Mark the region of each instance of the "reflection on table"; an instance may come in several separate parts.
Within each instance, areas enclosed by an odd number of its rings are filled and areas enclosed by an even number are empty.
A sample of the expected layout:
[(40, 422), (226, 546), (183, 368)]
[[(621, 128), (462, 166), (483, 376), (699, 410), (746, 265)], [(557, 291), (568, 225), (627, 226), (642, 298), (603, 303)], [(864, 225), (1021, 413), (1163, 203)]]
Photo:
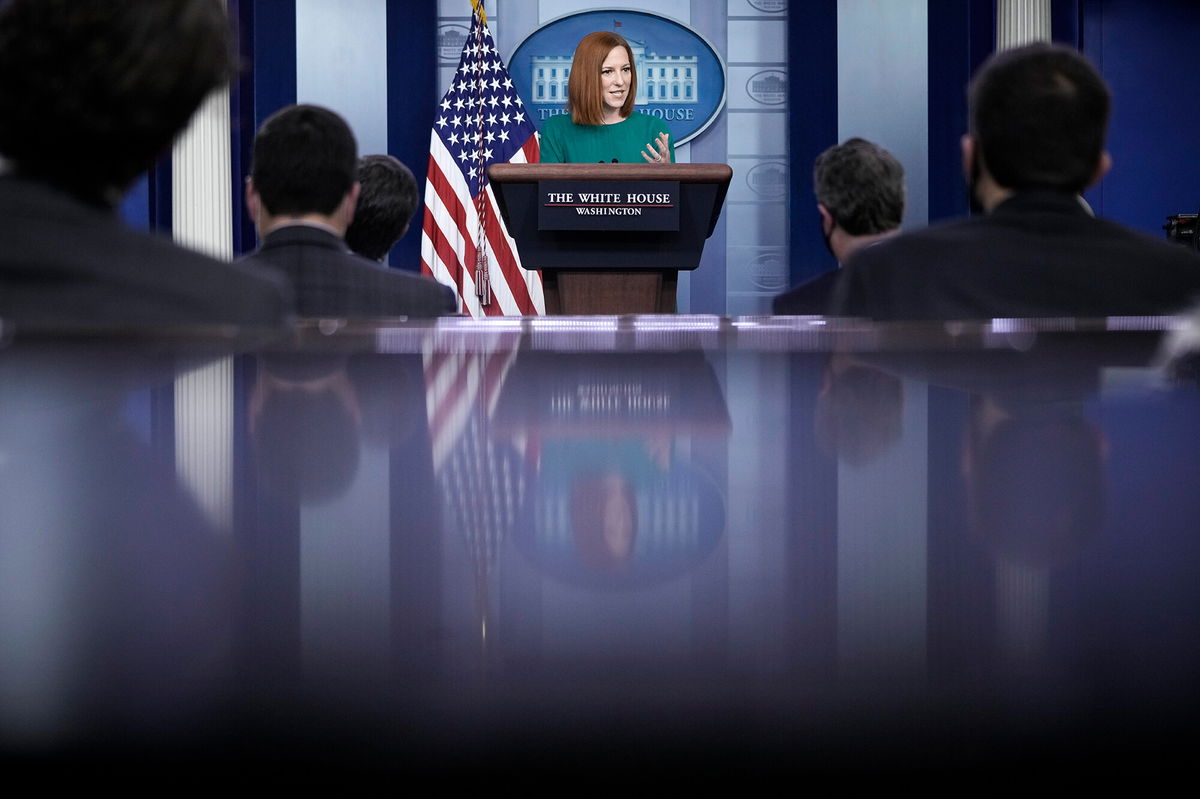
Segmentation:
[(464, 770), (571, 763), (584, 756), (668, 772), (702, 755), (701, 771), (744, 761), (765, 768), (903, 767), (911, 756), (940, 767), (992, 769), (1032, 734), (1054, 765), (1096, 753), (1173, 767), (1197, 718), (1193, 686), (1200, 650), (1197, 454), (1200, 402), (1193, 372), (1161, 357), (1159, 329), (882, 325), (759, 320), (616, 318), (479, 325), (468, 320), (314, 329), (285, 341), (241, 343), (203, 338), (15, 339), (0, 351), (0, 736), (6, 757), (155, 764), (217, 760), (253, 770), (269, 760), (303, 771), (315, 753), (344, 768)]

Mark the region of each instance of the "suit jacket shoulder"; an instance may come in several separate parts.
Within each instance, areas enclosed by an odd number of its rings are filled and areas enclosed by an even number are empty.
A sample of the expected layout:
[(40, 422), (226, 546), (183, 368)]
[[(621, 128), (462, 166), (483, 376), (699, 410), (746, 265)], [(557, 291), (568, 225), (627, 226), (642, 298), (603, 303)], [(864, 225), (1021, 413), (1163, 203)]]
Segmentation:
[(19, 321), (55, 324), (143, 325), (229, 323), (257, 327), (276, 327), (289, 320), (292, 309), (290, 288), (274, 273), (220, 261), (179, 246), (163, 237), (130, 229), (111, 211), (92, 207), (36, 181), (7, 177), (0, 179), (0, 305), (0, 316)]
[(774, 298), (772, 307), (775, 314), (794, 315), (821, 315), (829, 312), (835, 286), (839, 277), (839, 270), (835, 268), (799, 284)]
[(298, 313), (302, 316), (379, 317), (430, 317), (453, 313), (456, 307), (453, 291), (433, 279), (388, 268), (350, 252), (342, 239), (324, 229), (301, 225), (289, 225), (275, 230), (266, 236), (259, 250), (245, 258), (244, 262), (266, 266), (280, 271), (293, 285), (296, 293)]
[(1014, 197), (986, 216), (937, 225), (901, 235), (861, 251), (847, 262), (830, 306), (836, 314), (886, 319), (982, 319), (998, 317), (1096, 317), (1126, 315), (1156, 315), (1178, 312), (1200, 295), (1200, 259), (1185, 249), (1087, 214), (1074, 196), (1048, 192), (1033, 192)]

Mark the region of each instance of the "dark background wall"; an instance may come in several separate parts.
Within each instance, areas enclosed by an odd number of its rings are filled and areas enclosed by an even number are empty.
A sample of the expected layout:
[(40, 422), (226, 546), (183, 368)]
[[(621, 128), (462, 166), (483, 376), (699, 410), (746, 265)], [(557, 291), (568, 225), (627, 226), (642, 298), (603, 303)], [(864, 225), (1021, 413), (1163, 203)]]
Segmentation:
[(838, 131), (837, 32), (837, 0), (816, 0), (804, 5), (802, 13), (789, 13), (788, 28), (788, 81), (790, 189), (789, 283), (795, 284), (836, 266), (823, 241), (812, 189), (812, 164), (816, 157), (836, 140)]
[(1098, 213), (1159, 237), (1167, 214), (1186, 212), (1193, 213), (1200, 209), (1200, 95), (1197, 81), (1200, 65), (1200, 4), (1192, 0), (1157, 0), (1151, 3), (1134, 0), (1082, 0), (1081, 5), (1082, 49), (1099, 67), (1115, 94), (1108, 144), (1115, 166), (1098, 188), (1086, 195)]

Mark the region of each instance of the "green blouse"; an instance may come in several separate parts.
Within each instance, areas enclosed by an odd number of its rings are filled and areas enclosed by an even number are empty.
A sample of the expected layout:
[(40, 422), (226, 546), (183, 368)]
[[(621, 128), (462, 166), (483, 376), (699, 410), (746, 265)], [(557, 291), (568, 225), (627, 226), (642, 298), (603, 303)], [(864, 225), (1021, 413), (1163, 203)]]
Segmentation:
[[(635, 112), (623, 121), (609, 125), (583, 125), (574, 123), (569, 113), (552, 116), (542, 123), (540, 145), (541, 163), (580, 163), (613, 162), (642, 164), (647, 162), (641, 155), (642, 151), (652, 146), (659, 133), (671, 133), (665, 121), (639, 112)], [(671, 152), (670, 161), (674, 162), (674, 138), (668, 138)]]

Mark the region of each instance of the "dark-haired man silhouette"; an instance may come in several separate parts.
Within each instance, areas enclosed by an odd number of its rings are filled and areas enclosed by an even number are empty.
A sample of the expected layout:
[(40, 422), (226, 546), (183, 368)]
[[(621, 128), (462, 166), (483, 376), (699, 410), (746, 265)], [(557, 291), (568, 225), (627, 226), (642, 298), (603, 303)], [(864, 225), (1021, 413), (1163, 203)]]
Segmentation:
[[(826, 149), (814, 162), (813, 183), (823, 237), (830, 252), (837, 260), (839, 266), (860, 249), (874, 244), (899, 232), (905, 205), (904, 170), (899, 161), (887, 150), (872, 142), (856, 137)], [(839, 273), (833, 269), (794, 287), (774, 299), (773, 309), (776, 314), (825, 314)]]
[(1119, 315), (1156, 315), (1179, 311), (1200, 294), (1200, 258), (1184, 249), (1091, 216), (1078, 194), (1102, 178), (1112, 162), (1104, 147), (1110, 107), (1110, 92), (1095, 68), (1081, 54), (1062, 46), (1039, 43), (995, 54), (984, 64), (969, 88), (970, 132), (962, 138), (964, 169), (983, 215), (904, 234), (857, 253), (842, 270), (831, 307), (833, 313), (882, 319), (983, 319), (999, 317), (1101, 317)]
[(261, 247), (242, 261), (279, 269), (295, 287), (299, 315), (313, 317), (428, 317), (455, 312), (454, 293), (430, 278), (390, 269), (351, 252), (343, 238), (355, 212), (360, 187), (356, 179), (357, 146), (351, 129), (336, 112), (314, 105), (293, 105), (276, 112), (263, 123), (255, 137), (251, 175), (246, 187), (247, 205), (261, 239)]
[(361, 188), (353, 220), (346, 232), (346, 241), (351, 250), (374, 261), (385, 262), (389, 251), (408, 230), (418, 203), (418, 189), (416, 180), (410, 169), (392, 155), (374, 154), (359, 158), (357, 176)]

